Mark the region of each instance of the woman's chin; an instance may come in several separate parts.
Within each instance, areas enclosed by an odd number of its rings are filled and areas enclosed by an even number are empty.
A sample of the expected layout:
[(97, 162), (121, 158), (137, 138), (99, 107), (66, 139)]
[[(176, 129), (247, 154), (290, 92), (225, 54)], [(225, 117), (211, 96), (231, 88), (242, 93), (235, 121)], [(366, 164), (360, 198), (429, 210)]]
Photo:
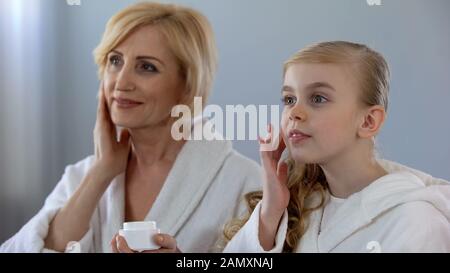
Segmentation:
[(129, 129), (133, 129), (138, 127), (136, 123), (132, 121), (120, 119), (115, 119), (113, 118), (112, 120), (113, 122), (116, 126)]

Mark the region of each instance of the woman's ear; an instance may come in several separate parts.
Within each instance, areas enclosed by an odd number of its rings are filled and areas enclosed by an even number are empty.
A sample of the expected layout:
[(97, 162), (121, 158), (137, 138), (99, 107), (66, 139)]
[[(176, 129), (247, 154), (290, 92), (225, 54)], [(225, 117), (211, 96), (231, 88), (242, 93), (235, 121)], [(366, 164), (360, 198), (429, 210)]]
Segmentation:
[(386, 115), (385, 109), (382, 106), (378, 105), (374, 105), (376, 106), (371, 106), (365, 113), (363, 123), (359, 126), (358, 131), (358, 136), (362, 138), (369, 138), (373, 137), (377, 135), (384, 122)]

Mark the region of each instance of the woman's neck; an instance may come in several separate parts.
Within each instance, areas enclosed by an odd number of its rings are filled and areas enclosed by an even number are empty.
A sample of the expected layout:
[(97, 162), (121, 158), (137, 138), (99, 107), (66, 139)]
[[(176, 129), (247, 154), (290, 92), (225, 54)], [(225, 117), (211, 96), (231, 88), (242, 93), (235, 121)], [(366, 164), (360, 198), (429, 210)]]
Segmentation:
[(156, 126), (130, 130), (132, 145), (131, 161), (132, 159), (138, 168), (141, 167), (146, 168), (160, 162), (174, 162), (178, 154), (186, 141), (177, 141), (172, 138), (171, 133), (171, 123), (166, 124), (158, 125)]
[(320, 165), (326, 177), (329, 186), (330, 192), (333, 196), (340, 198), (347, 198), (352, 194), (360, 191), (379, 178), (387, 174), (387, 173), (376, 160), (372, 148), (368, 149), (360, 149), (354, 148), (347, 151), (332, 159), (328, 162)]

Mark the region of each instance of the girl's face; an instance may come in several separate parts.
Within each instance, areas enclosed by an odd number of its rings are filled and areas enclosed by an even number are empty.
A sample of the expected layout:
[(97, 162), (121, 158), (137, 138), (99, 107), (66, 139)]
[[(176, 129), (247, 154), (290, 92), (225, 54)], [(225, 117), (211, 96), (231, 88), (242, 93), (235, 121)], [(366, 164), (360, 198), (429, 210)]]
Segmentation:
[(132, 129), (147, 127), (164, 123), (170, 119), (171, 110), (174, 105), (178, 104), (185, 90), (185, 84), (180, 74), (179, 66), (174, 56), (171, 52), (163, 36), (156, 27), (150, 25), (139, 28), (107, 55), (107, 65), (103, 76), (106, 97), (112, 120), (117, 125)]
[(364, 108), (359, 98), (359, 90), (357, 81), (350, 68), (342, 64), (310, 64), (298, 63), (290, 66), (286, 71), (282, 93), (284, 105), (282, 116), (282, 135), (291, 156), (296, 162), (324, 164), (346, 151), (355, 144), (358, 137), (357, 130), (364, 118)]

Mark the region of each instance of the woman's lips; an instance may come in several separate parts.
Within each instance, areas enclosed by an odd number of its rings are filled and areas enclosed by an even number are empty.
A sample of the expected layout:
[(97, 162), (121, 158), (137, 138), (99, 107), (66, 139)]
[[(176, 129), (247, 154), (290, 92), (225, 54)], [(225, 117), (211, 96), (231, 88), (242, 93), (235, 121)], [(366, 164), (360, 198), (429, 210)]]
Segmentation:
[(299, 130), (293, 129), (295, 130), (290, 130), (288, 134), (288, 137), (291, 142), (296, 143), (302, 142), (310, 138), (311, 136), (304, 133)]
[(136, 101), (128, 99), (122, 98), (114, 98), (114, 101), (117, 105), (117, 107), (122, 108), (128, 109), (129, 108), (133, 108), (138, 106), (142, 104), (141, 102)]

